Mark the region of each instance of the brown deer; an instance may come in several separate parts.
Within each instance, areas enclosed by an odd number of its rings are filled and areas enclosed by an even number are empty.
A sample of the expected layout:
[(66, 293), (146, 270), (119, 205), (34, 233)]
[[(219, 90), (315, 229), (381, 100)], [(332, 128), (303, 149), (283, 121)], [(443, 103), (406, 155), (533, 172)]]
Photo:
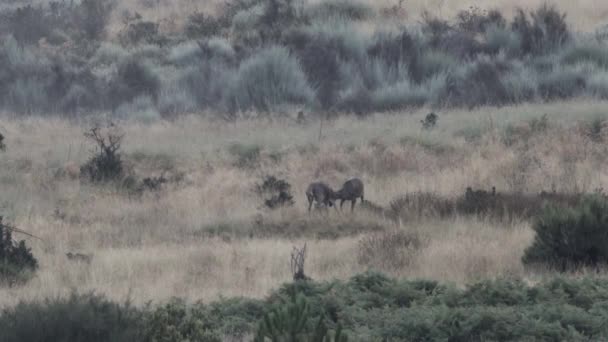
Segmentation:
[(361, 198), (361, 202), (365, 201), (364, 200), (364, 186), (362, 181), (358, 178), (354, 178), (345, 182), (342, 188), (336, 192), (335, 191), (334, 198), (336, 199), (340, 199), (340, 209), (342, 209), (343, 203), (346, 201), (351, 201), (351, 212), (353, 211), (357, 198)]
[(306, 195), (309, 203), (308, 211), (310, 212), (313, 204), (315, 201), (319, 204), (325, 205), (325, 208), (330, 207), (334, 205), (335, 193), (328, 185), (322, 182), (314, 182), (309, 185), (306, 191)]

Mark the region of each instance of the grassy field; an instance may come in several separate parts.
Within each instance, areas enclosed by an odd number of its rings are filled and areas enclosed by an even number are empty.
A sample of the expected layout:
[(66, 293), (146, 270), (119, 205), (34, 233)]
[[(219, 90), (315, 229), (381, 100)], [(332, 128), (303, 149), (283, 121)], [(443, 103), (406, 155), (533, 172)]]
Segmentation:
[[(362, 120), (347, 116), (321, 123), (313, 120), (303, 124), (289, 121), (250, 120), (226, 123), (193, 116), (147, 124), (124, 122), (119, 124), (124, 129), (123, 157), (131, 173), (139, 177), (164, 175), (171, 180), (160, 192), (144, 194), (142, 198), (132, 198), (114, 186), (94, 186), (78, 180), (75, 170), (88, 159), (93, 147), (82, 134), (93, 122), (46, 118), (15, 118), (5, 115), (0, 121), (0, 130), (6, 137), (7, 150), (0, 155), (1, 208), (6, 220), (44, 240), (27, 239), (41, 265), (36, 277), (22, 287), (0, 288), (0, 306), (10, 306), (23, 299), (41, 299), (76, 291), (96, 291), (119, 301), (129, 297), (136, 303), (162, 302), (174, 296), (192, 300), (212, 301), (222, 296), (243, 296), (260, 298), (291, 278), (289, 258), (292, 247), (307, 244), (306, 274), (317, 280), (345, 279), (371, 268), (399, 277), (431, 279), (463, 285), (477, 280), (500, 277), (521, 278), (533, 283), (551, 273), (524, 269), (520, 258), (534, 237), (529, 222), (523, 219), (497, 221), (482, 217), (457, 217), (445, 220), (428, 216), (397, 222), (365, 210), (308, 214), (304, 191), (309, 182), (322, 179), (337, 189), (348, 177), (362, 177), (366, 187), (366, 199), (386, 208), (396, 196), (416, 191), (429, 191), (448, 197), (462, 194), (467, 186), (507, 192), (536, 193), (542, 191), (591, 192), (606, 185), (608, 175), (606, 147), (590, 137), (589, 127), (603, 119), (608, 107), (606, 102), (581, 101), (462, 111), (440, 111), (436, 129), (422, 131), (420, 122), (429, 110), (393, 115), (378, 115)], [(419, 234), (422, 244), (414, 251), (396, 251), (361, 259), (361, 244), (370, 237), (395, 231)], [(292, 184), (295, 206), (272, 211), (264, 210), (262, 201), (252, 189), (266, 175), (276, 175)], [(94, 254), (91, 265), (75, 263), (66, 259), (67, 251)], [(396, 264), (377, 262), (396, 255), (400, 258)]]

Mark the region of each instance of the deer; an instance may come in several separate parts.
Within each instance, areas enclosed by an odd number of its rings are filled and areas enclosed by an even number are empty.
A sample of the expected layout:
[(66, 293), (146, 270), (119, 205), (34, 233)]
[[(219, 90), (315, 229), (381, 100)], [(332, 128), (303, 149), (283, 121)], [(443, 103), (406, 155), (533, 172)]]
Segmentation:
[(362, 181), (358, 178), (354, 178), (346, 181), (343, 185), (341, 189), (334, 193), (334, 199), (340, 199), (340, 209), (342, 209), (343, 203), (346, 201), (351, 201), (351, 212), (354, 211), (354, 207), (356, 202), (359, 197), (362, 203), (364, 202), (364, 186)]
[(88, 264), (90, 264), (92, 260), (92, 255), (83, 254), (79, 253), (75, 253), (67, 252), (66, 255), (68, 259), (77, 262), (82, 262)]
[(306, 195), (309, 203), (308, 211), (310, 212), (314, 201), (318, 204), (323, 204), (326, 208), (334, 205), (335, 193), (331, 187), (326, 184), (322, 182), (314, 182), (309, 185), (306, 191)]

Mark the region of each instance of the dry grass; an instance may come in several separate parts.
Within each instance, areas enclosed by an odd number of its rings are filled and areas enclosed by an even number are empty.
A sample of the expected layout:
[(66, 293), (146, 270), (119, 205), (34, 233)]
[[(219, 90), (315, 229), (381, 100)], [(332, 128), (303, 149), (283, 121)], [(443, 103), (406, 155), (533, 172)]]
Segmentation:
[[(534, 279), (542, 275), (525, 272), (519, 258), (533, 237), (528, 222), (492, 223), (473, 218), (442, 221), (431, 219), (399, 225), (362, 211), (352, 216), (331, 211), (327, 220), (307, 214), (303, 191), (308, 183), (319, 178), (337, 188), (347, 177), (360, 176), (366, 184), (366, 199), (386, 206), (394, 196), (421, 189), (447, 195), (462, 193), (467, 186), (497, 187), (498, 191), (524, 190), (534, 192), (542, 190), (591, 191), (608, 183), (608, 155), (603, 143), (593, 142), (580, 131), (584, 123), (608, 111), (608, 102), (572, 102), (439, 113), (438, 129), (423, 133), (419, 121), (427, 111), (375, 116), (365, 120), (344, 117), (324, 124), (322, 142), (317, 141), (319, 121), (302, 126), (290, 121), (242, 121), (230, 124), (192, 116), (173, 122), (158, 122), (147, 125), (125, 122), (125, 159), (139, 177), (158, 175), (165, 169), (168, 175), (184, 175), (180, 183), (170, 184), (158, 194), (147, 194), (141, 199), (132, 199), (111, 187), (93, 187), (71, 178), (65, 171), (87, 160), (90, 148), (82, 134), (89, 123), (47, 118), (14, 119), (6, 115), (0, 119), (0, 132), (6, 136), (7, 151), (0, 154), (0, 213), (17, 226), (43, 238), (46, 242), (29, 241), (42, 266), (36, 278), (22, 288), (0, 289), (0, 306), (13, 304), (20, 299), (64, 294), (73, 289), (98, 291), (118, 300), (130, 295), (135, 302), (162, 301), (172, 296), (208, 300), (224, 295), (264, 296), (269, 290), (290, 279), (289, 256), (292, 247), (307, 242), (310, 249), (306, 272), (315, 279), (345, 278), (368, 268), (357, 261), (357, 248), (361, 235), (344, 234), (344, 226), (364, 231), (396, 229), (420, 234), (426, 242), (417, 250), (407, 267), (385, 270), (395, 276), (435, 279), (463, 284), (480, 278), (510, 276)], [(267, 173), (286, 178), (292, 184), (296, 207), (269, 213), (260, 209), (261, 202), (251, 188)], [(234, 166), (235, 157), (228, 152), (234, 142), (261, 147), (260, 162), (249, 170)], [(276, 236), (260, 237), (255, 229), (261, 216), (263, 225), (286, 226), (304, 231), (292, 240), (279, 230)], [(529, 133), (528, 121), (547, 112), (550, 126), (546, 131)], [(67, 251), (93, 253), (91, 266), (74, 264), (65, 257)], [(518, 142), (508, 147), (503, 142), (507, 125), (517, 126)], [(332, 229), (345, 236), (335, 239), (318, 238)], [(468, 141), (462, 136), (466, 130), (480, 133), (478, 139)], [(208, 237), (206, 232), (210, 226), (221, 232), (218, 237)]]

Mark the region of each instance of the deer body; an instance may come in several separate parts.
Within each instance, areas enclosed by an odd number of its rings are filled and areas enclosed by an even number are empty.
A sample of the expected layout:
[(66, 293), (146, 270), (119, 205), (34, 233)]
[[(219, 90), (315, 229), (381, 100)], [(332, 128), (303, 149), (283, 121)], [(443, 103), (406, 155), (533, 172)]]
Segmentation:
[(335, 193), (327, 184), (320, 182), (310, 183), (306, 191), (306, 195), (309, 203), (308, 211), (310, 212), (312, 205), (315, 201), (319, 204), (323, 204), (326, 208), (333, 206), (333, 201), (335, 197)]
[(351, 201), (351, 212), (353, 211), (357, 199), (360, 198), (362, 203), (364, 200), (364, 186), (362, 181), (358, 178), (354, 178), (345, 182), (343, 186), (340, 190), (335, 193), (335, 198), (340, 200), (340, 209), (342, 209), (343, 203), (346, 201)]

